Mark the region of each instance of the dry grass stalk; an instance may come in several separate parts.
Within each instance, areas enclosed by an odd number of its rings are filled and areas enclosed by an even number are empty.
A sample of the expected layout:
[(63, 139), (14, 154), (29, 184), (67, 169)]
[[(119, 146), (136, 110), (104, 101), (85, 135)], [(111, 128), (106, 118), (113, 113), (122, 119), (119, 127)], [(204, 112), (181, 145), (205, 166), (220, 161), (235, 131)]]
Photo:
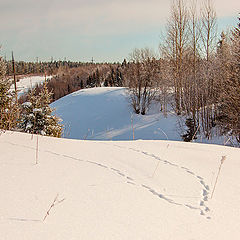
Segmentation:
[(133, 140), (135, 140), (134, 129), (133, 119), (133, 115), (131, 115), (131, 123), (133, 135)]
[(220, 174), (221, 168), (223, 164), (226, 159), (226, 156), (222, 156), (221, 162), (219, 168), (218, 172), (214, 186), (211, 196), (211, 200), (213, 196), (213, 194), (214, 194), (218, 179), (218, 178)]
[(46, 213), (45, 218), (44, 216), (43, 221), (45, 221), (47, 217), (48, 216), (49, 216), (51, 209), (58, 204), (62, 203), (65, 199), (65, 198), (61, 200), (58, 200), (58, 194), (57, 194), (53, 202)]
[(38, 157), (39, 147), (38, 134), (37, 136), (36, 149), (36, 164), (38, 164)]
[[(153, 178), (157, 170), (160, 163), (160, 161), (158, 161), (157, 165), (152, 175), (152, 179)], [(169, 145), (168, 143), (166, 150), (167, 148), (168, 150)]]

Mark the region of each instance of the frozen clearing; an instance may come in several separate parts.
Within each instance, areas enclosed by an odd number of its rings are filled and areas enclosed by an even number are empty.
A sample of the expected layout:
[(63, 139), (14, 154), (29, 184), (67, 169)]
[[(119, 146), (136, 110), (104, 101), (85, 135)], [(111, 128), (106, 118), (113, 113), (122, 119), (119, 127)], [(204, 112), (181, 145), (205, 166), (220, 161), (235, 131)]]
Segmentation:
[[(7, 240), (47, 240), (112, 239), (116, 240), (141, 239), (181, 240), (185, 239), (212, 240), (240, 239), (240, 210), (239, 206), (240, 198), (240, 149), (213, 145), (164, 141), (147, 141), (143, 140), (122, 142), (118, 141), (88, 141), (60, 139), (39, 136), (39, 153), (37, 166), (35, 161), (37, 136), (12, 132), (7, 132), (0, 135), (0, 239)], [(215, 192), (211, 200), (211, 195), (221, 160), (223, 156), (227, 156), (222, 166)], [(55, 206), (51, 208), (45, 220), (43, 220), (57, 195)]]
[[(20, 79), (17, 83), (18, 96), (20, 96), (25, 93), (30, 89), (35, 87), (38, 84), (40, 84), (44, 82), (45, 80), (45, 76), (28, 76), (30, 77), (25, 77)], [(13, 83), (10, 89), (12, 91), (14, 91), (14, 85)], [(53, 77), (51, 76), (47, 76), (46, 79), (50, 79)]]
[(100, 87), (81, 90), (68, 95), (52, 103), (51, 106), (56, 109), (56, 113), (63, 121), (65, 128), (65, 137), (75, 139), (102, 140), (133, 140), (132, 122), (134, 127), (134, 135), (135, 139), (155, 140), (160, 139), (166, 140), (168, 138), (172, 140), (179, 140), (181, 139), (177, 129), (177, 119), (175, 114), (169, 112), (168, 117), (164, 117), (162, 113), (159, 113), (160, 105), (155, 105), (153, 109), (150, 109), (149, 113), (145, 116), (133, 114), (132, 109), (128, 101), (127, 93), (125, 88), (109, 87)]

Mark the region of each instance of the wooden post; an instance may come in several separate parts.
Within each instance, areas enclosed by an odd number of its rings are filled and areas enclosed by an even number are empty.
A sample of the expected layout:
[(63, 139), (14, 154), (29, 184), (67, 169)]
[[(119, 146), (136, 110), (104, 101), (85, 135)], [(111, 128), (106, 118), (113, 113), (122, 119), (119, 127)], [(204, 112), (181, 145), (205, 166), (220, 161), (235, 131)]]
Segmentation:
[(16, 99), (16, 103), (18, 101), (17, 94), (17, 88), (16, 79), (15, 68), (15, 64), (13, 52), (12, 50), (12, 67), (13, 71), (14, 83), (15, 93)]

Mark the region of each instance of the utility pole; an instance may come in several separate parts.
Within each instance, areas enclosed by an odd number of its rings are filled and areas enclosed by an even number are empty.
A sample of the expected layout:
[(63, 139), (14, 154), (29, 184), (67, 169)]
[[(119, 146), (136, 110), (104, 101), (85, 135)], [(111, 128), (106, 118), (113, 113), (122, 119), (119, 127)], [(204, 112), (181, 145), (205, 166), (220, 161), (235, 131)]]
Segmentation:
[[(17, 108), (18, 110), (18, 101), (17, 88), (16, 79), (15, 68), (15, 64), (13, 52), (12, 50), (12, 65), (13, 73), (14, 83), (15, 95), (15, 99)], [(19, 112), (17, 109), (17, 117), (19, 117)]]
[(12, 66), (13, 72), (14, 84), (15, 92), (16, 102), (18, 101), (17, 98), (18, 100), (17, 95), (17, 90), (16, 79), (15, 68), (15, 64), (13, 52), (12, 50)]

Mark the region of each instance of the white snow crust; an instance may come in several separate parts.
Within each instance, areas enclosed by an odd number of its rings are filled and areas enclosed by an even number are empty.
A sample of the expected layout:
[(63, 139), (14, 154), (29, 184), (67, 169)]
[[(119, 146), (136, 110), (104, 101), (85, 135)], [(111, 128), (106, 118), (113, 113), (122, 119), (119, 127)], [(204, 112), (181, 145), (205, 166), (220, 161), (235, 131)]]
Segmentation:
[[(60, 139), (13, 132), (4, 132), (0, 136), (0, 239), (7, 240), (72, 240), (87, 239), (91, 240), (108, 239), (120, 240), (139, 239), (183, 240), (187, 239), (208, 240), (235, 240), (240, 239), (240, 210), (239, 206), (240, 198), (240, 149), (214, 145), (165, 141), (147, 141), (143, 140), (131, 141), (91, 141)], [(211, 197), (221, 160), (225, 159), (222, 165), (213, 197)], [(49, 215), (43, 220), (49, 208)], [(36, 164), (36, 152), (38, 157), (38, 164)], [(55, 199), (54, 207), (50, 209)]]

